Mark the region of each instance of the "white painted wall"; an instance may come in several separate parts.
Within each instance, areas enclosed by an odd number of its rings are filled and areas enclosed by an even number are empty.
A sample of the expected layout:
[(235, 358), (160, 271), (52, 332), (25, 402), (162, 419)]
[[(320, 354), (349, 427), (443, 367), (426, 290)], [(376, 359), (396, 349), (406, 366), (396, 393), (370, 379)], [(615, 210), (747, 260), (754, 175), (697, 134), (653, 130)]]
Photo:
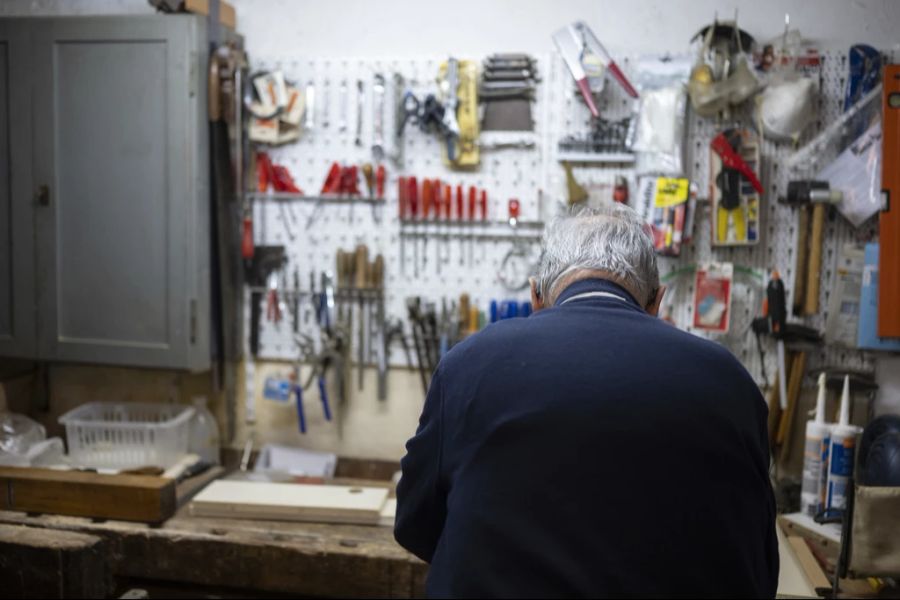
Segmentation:
[[(439, 55), (449, 52), (477, 56), (500, 50), (510, 51), (543, 52), (552, 48), (550, 36), (555, 29), (575, 19), (585, 19), (610, 50), (626, 49), (630, 52), (672, 52), (686, 48), (690, 37), (717, 14), (722, 18), (731, 18), (737, 8), (741, 26), (759, 39), (767, 39), (782, 32), (785, 12), (791, 15), (791, 23), (809, 37), (829, 46), (866, 42), (882, 49), (900, 47), (900, 2), (893, 0), (616, 0), (456, 0), (452, 3), (434, 0), (231, 0), (237, 11), (238, 29), (245, 35), (251, 54), (271, 54), (289, 47), (304, 55), (353, 56)], [(153, 12), (146, 0), (2, 0), (0, 14), (97, 14)]]

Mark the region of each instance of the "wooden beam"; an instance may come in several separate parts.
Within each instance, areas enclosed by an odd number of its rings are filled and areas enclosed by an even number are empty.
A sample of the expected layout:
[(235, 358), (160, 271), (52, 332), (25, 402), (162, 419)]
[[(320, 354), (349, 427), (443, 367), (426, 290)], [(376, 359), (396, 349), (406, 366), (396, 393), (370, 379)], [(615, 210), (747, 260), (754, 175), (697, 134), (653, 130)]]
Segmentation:
[[(223, 0), (219, 1), (219, 20), (222, 25), (232, 30), (236, 30), (236, 15), (234, 7), (229, 3)], [(209, 0), (185, 0), (184, 5), (184, 10), (192, 13), (205, 15), (209, 15)]]
[(112, 574), (107, 567), (106, 545), (101, 537), (82, 533), (0, 524), (0, 580), (3, 597), (38, 598), (107, 598), (112, 591)]
[(157, 477), (137, 475), (108, 475), (86, 472), (28, 468), (0, 467), (0, 509), (39, 513), (68, 515), (95, 518), (158, 523), (174, 515), (176, 505), (175, 484), (173, 480)]
[(828, 588), (832, 585), (808, 546), (806, 540), (799, 536), (788, 536), (788, 541), (792, 548), (797, 558), (806, 577), (813, 588)]

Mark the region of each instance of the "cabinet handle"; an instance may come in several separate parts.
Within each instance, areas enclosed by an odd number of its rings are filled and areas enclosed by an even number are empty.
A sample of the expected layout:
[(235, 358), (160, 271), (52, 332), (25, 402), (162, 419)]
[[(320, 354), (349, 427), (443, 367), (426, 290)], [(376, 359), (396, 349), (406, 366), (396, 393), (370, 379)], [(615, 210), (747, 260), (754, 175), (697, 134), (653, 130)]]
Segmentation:
[(45, 207), (49, 206), (50, 202), (50, 195), (49, 186), (45, 185), (40, 185), (35, 195), (35, 200), (38, 205)]

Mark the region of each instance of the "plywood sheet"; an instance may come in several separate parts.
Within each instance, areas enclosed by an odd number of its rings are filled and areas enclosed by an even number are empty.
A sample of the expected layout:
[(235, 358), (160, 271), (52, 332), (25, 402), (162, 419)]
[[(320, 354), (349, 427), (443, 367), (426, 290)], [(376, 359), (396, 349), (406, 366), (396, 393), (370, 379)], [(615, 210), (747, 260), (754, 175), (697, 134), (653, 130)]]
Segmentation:
[(340, 523), (378, 524), (388, 496), (388, 489), (369, 487), (233, 481), (214, 481), (197, 495), (191, 504), (191, 514), (197, 516), (267, 519)]

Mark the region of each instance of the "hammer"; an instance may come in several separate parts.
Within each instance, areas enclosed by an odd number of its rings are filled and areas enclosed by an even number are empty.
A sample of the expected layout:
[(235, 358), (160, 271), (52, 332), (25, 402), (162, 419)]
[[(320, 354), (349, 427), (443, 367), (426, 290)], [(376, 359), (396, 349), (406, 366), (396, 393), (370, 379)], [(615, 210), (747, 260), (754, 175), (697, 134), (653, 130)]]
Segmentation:
[[(786, 197), (780, 198), (781, 202), (800, 208), (798, 216), (798, 237), (795, 272), (793, 311), (794, 315), (815, 315), (819, 309), (820, 284), (822, 257), (822, 244), (824, 229), (825, 205), (839, 203), (842, 199), (842, 192), (838, 190), (831, 190), (828, 181), (798, 180), (789, 182)], [(808, 209), (812, 205), (812, 234), (809, 240)]]

